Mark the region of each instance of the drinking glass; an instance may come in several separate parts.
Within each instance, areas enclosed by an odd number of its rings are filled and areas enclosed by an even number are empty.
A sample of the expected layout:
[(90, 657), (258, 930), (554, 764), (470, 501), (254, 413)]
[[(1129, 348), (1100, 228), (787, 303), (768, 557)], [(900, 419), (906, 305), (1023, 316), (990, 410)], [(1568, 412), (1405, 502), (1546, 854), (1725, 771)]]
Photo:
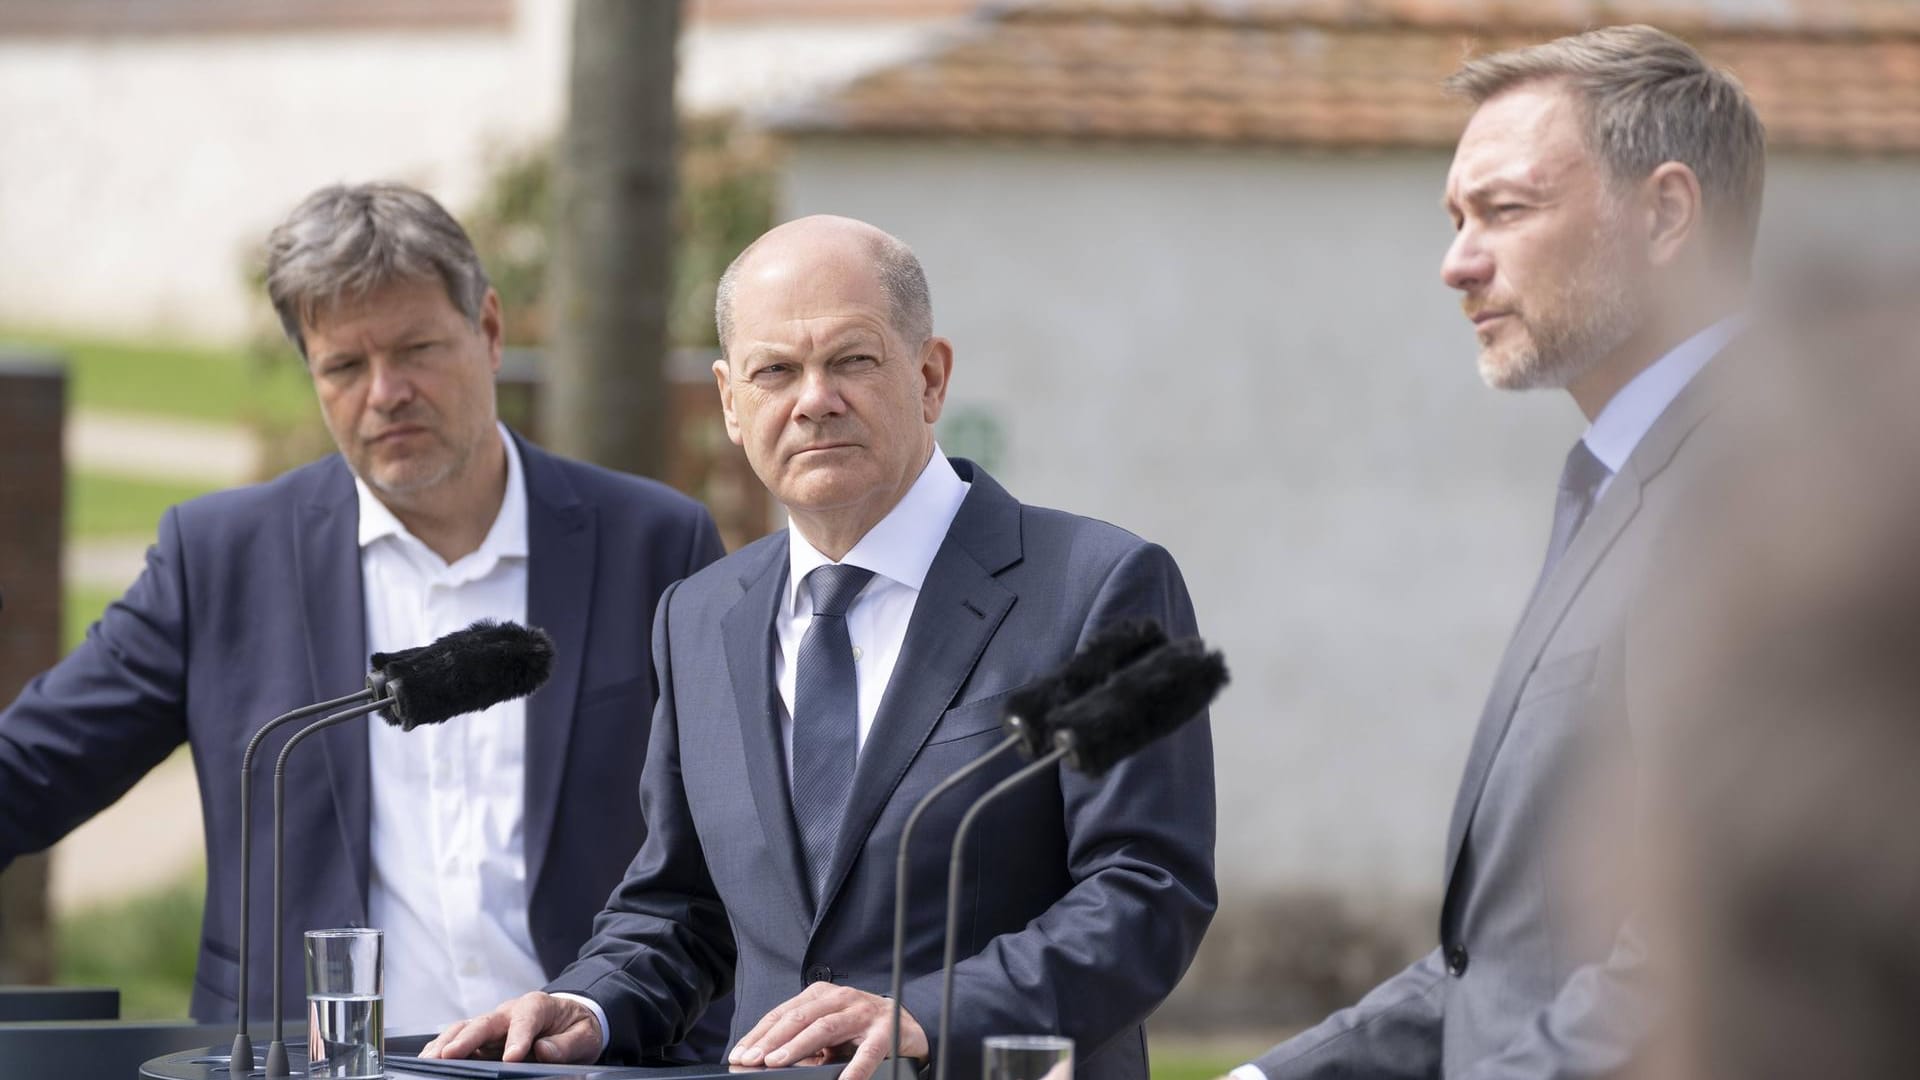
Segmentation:
[(983, 1080), (1072, 1080), (1074, 1041), (1064, 1037), (1048, 1035), (987, 1036), (983, 1042)]
[(308, 1077), (326, 1080), (373, 1080), (384, 1076), (382, 930), (353, 928), (308, 931), (305, 935), (306, 975), (309, 1008)]

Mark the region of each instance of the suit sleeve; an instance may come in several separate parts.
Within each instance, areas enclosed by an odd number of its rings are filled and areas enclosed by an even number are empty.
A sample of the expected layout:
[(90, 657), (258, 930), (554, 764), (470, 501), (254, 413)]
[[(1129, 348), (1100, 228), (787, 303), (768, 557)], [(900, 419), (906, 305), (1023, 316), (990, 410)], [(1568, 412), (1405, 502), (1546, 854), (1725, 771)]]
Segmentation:
[(1463, 1073), (1463, 1080), (1585, 1080), (1620, 1075), (1632, 1065), (1654, 1015), (1649, 1005), (1651, 988), (1647, 985), (1645, 951), (1630, 923), (1605, 961), (1579, 969), (1567, 980), (1553, 1000), (1530, 1020), (1521, 1035), (1495, 1056), (1477, 1061)]
[(1353, 1007), (1340, 1011), (1314, 1027), (1272, 1049), (1251, 1063), (1269, 1080), (1341, 1080), (1360, 1077), (1393, 1080), (1436, 1077), (1441, 1070), (1443, 981), (1448, 978), (1441, 951), (1437, 948), (1379, 986)]
[(21, 855), (45, 849), (117, 799), (185, 740), (186, 608), (182, 548), (177, 511), (167, 511), (141, 576), (89, 631), (84, 643), (52, 668), (33, 679), (0, 716), (0, 868)]
[[(1023, 930), (998, 937), (956, 966), (950, 1059), (959, 1076), (978, 1072), (979, 1041), (987, 1034), (1050, 1030), (1073, 1037), (1084, 1057), (1142, 1022), (1169, 994), (1187, 969), (1217, 905), (1214, 865), (1215, 809), (1211, 737), (1203, 715), (1123, 763), (1098, 782), (1066, 770), (1059, 772), (1072, 888)], [(1100, 585), (1080, 632), (1080, 641), (1105, 625), (1133, 616), (1157, 617), (1175, 637), (1196, 633), (1192, 604), (1172, 558), (1160, 547), (1142, 544), (1123, 557)], [(935, 1040), (942, 979), (938, 972), (905, 983), (902, 1003)]]
[(677, 583), (664, 592), (656, 613), (652, 640), (657, 684), (663, 688), (656, 704), (639, 794), (648, 832), (639, 852), (598, 917), (578, 959), (545, 988), (548, 992), (576, 994), (591, 999), (603, 1009), (609, 1026), (606, 1061), (629, 1062), (652, 1056), (683, 1040), (709, 1002), (729, 992), (736, 950), (727, 916), (706, 868), (683, 786), (672, 675), (669, 618)]

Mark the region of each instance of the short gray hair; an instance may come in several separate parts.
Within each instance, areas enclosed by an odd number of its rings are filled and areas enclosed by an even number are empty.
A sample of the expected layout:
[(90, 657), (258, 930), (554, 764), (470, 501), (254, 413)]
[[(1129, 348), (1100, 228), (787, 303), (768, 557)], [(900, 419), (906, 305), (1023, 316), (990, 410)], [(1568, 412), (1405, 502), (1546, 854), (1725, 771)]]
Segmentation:
[(1743, 87), (1731, 73), (1713, 67), (1685, 41), (1650, 26), (1633, 25), (1605, 28), (1469, 60), (1445, 84), (1448, 91), (1478, 104), (1524, 83), (1561, 80), (1572, 89), (1586, 116), (1586, 142), (1615, 183), (1636, 183), (1670, 160), (1687, 165), (1700, 181), (1706, 213), (1726, 226), (1742, 257), (1750, 256), (1757, 233), (1765, 169), (1765, 130)]
[[(910, 247), (895, 237), (881, 233), (871, 237), (870, 250), (875, 272), (889, 301), (894, 329), (911, 347), (918, 348), (932, 336), (932, 314), (930, 289), (922, 266)], [(722, 357), (726, 357), (727, 344), (733, 329), (733, 305), (738, 273), (750, 254), (758, 244), (757, 240), (740, 252), (725, 269), (716, 287), (716, 329)]]
[(490, 283), (466, 231), (435, 199), (416, 189), (394, 182), (326, 186), (306, 197), (268, 237), (265, 286), (288, 339), (306, 356), (302, 325), (339, 300), (357, 298), (400, 280), (439, 280), (456, 308), (477, 328)]

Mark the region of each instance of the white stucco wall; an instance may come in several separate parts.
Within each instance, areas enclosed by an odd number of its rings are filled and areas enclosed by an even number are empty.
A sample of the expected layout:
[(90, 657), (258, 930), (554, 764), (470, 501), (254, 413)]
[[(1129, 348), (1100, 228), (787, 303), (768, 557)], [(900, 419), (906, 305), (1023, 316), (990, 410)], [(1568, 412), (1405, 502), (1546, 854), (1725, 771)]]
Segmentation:
[[(1345, 157), (1179, 150), (1084, 150), (807, 140), (790, 155), (786, 211), (850, 213), (896, 232), (915, 246), (931, 275), (938, 328), (957, 342), (951, 415), (992, 417), (1004, 436), (999, 475), (1019, 497), (1110, 519), (1168, 547), (1184, 568), (1207, 635), (1226, 651), (1235, 678), (1215, 715), (1223, 883), (1230, 892), (1301, 887), (1336, 889), (1362, 904), (1436, 898), (1446, 821), (1485, 689), (1541, 558), (1561, 459), (1584, 423), (1563, 394), (1497, 394), (1478, 380), (1472, 336), (1437, 268), (1452, 231), (1437, 204), (1448, 159), (1440, 154)], [(1784, 163), (1774, 169), (1782, 206), (1817, 203), (1840, 230), (1878, 236), (1903, 222), (1909, 250), (1920, 233), (1920, 170), (1908, 164)]]
[[(394, 178), (426, 187), (458, 214), (471, 204), (499, 156), (553, 135), (564, 117), (571, 9), (569, 0), (517, 0), (513, 24), (505, 30), (253, 35), (0, 38), (0, 324), (91, 333), (221, 341), (241, 335), (262, 305), (245, 287), (241, 270), (267, 232), (304, 194), (328, 182)], [(739, 20), (686, 26), (680, 46), (680, 103), (691, 111), (762, 107), (821, 89), (917, 48), (937, 22), (832, 20), (815, 25)]]

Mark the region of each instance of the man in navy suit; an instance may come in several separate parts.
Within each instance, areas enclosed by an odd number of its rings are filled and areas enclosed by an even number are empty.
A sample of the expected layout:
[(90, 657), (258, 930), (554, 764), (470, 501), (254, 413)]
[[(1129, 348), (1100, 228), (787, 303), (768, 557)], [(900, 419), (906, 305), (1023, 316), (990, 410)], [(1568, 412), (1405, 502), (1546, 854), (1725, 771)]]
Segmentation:
[[(650, 481), (555, 457), (509, 433), (495, 418), (494, 380), (503, 347), (500, 305), (461, 226), (427, 195), (395, 184), (324, 188), (303, 202), (269, 240), (268, 291), (311, 376), (338, 453), (261, 485), (209, 495), (168, 510), (142, 575), (65, 660), (33, 681), (0, 717), (0, 864), (50, 845), (117, 798), (183, 742), (191, 748), (203, 797), (208, 895), (191, 1012), (203, 1022), (234, 1018), (238, 978), (238, 765), (249, 736), (271, 716), (360, 688), (370, 652), (418, 645), (483, 616), (542, 626), (557, 646), (551, 681), (530, 698), (409, 734), (366, 719), (330, 728), (291, 757), (287, 774), (287, 954), (305, 929), (368, 924), (387, 930), (387, 1022), (398, 1030), (430, 1030), (562, 970), (589, 935), (591, 922), (646, 832), (636, 791), (656, 692), (647, 665), (652, 611), (665, 588), (723, 554), (712, 520), (697, 502)], [(251, 1015), (269, 1015), (270, 908), (252, 908)], [(270, 798), (254, 800), (253, 897), (270, 896)], [(255, 763), (260, 789), (291, 728), (268, 739)], [(285, 965), (285, 1002), (303, 1001), (301, 964)]]
[[(1168, 552), (1108, 524), (1019, 503), (976, 464), (944, 456), (933, 440), (954, 356), (949, 341), (933, 336), (925, 276), (905, 244), (870, 226), (840, 218), (808, 218), (774, 229), (742, 254), (722, 279), (717, 307), (723, 357), (714, 368), (729, 430), (792, 524), (669, 589), (658, 614), (652, 646), (661, 689), (641, 792), (651, 831), (578, 961), (540, 991), (446, 1030), (427, 1052), (562, 1061), (636, 1058), (679, 1040), (715, 994), (736, 994), (733, 1064), (777, 1066), (849, 1057), (846, 1080), (864, 1080), (887, 1051), (895, 859), (903, 820), (926, 791), (997, 744), (1006, 695), (1058, 665), (1103, 624), (1151, 615), (1177, 635), (1195, 632), (1194, 610)], [(1080, 1078), (1146, 1080), (1144, 1021), (1185, 972), (1215, 908), (1213, 769), (1205, 718), (1152, 745), (1099, 782), (1056, 769), (994, 806), (973, 834), (962, 893), (950, 1061), (961, 1075), (977, 1075), (982, 1036), (1053, 1031), (1075, 1039)], [(935, 1054), (948, 844), (971, 799), (1019, 767), (996, 761), (923, 817), (911, 853), (902, 1052), (920, 1060)]]

